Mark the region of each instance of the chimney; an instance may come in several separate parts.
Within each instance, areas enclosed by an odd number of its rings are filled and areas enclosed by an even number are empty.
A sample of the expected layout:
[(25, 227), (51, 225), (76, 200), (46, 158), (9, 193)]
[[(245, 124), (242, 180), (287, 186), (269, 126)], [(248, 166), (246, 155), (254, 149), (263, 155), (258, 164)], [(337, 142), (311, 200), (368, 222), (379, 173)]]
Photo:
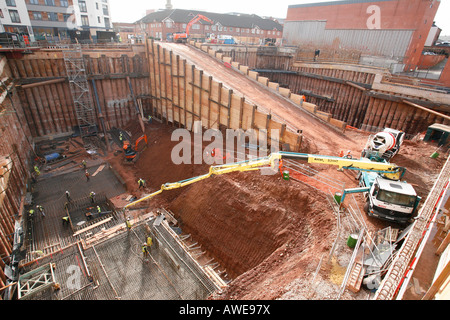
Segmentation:
[(166, 9), (171, 10), (173, 7), (171, 3), (171, 0), (167, 0), (166, 7)]

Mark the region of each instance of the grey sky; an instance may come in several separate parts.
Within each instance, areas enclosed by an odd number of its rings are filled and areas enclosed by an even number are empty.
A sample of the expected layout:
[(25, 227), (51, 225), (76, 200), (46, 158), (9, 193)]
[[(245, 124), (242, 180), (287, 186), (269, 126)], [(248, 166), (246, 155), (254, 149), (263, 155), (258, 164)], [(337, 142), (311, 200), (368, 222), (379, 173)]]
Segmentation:
[[(219, 13), (236, 12), (251, 14), (256, 14), (262, 16), (271, 16), (277, 18), (285, 18), (289, 5), (307, 3), (314, 3), (328, 1), (337, 1), (335, 0), (279, 0), (275, 1), (261, 0), (229, 0), (225, 1), (211, 0), (172, 0), (172, 4), (174, 8), (185, 9), (194, 9)], [(143, 17), (147, 9), (161, 9), (165, 8), (166, 0), (110, 0), (112, 18), (113, 22), (133, 22)], [(450, 35), (450, 19), (447, 17), (450, 12), (450, 0), (442, 0), (435, 19), (437, 25), (443, 30), (441, 35)]]

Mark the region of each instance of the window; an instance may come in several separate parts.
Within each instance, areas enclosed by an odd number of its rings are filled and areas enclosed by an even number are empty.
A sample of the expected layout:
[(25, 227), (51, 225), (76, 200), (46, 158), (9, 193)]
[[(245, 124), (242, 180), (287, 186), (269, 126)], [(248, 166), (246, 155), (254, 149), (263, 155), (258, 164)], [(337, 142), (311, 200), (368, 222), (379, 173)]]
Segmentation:
[(30, 5), (31, 4), (38, 5), (39, 3), (39, 1), (37, 0), (29, 0)]
[(217, 27), (215, 25), (211, 27), (212, 32), (213, 31), (216, 31), (217, 29)]
[(111, 27), (110, 23), (110, 19), (106, 17), (104, 18), (105, 24), (105, 28), (110, 28)]
[(6, 0), (6, 5), (9, 6), (16, 7), (16, 5), (15, 0)]
[(79, 1), (79, 7), (81, 12), (87, 12), (86, 2), (84, 1)]
[(97, 16), (98, 23), (102, 23), (101, 22), (100, 16)]
[(392, 192), (385, 190), (380, 190), (378, 193), (376, 198), (381, 201), (388, 202), (394, 204), (411, 207), (413, 207), (415, 203), (416, 200), (417, 199), (413, 196)]
[(45, 4), (48, 6), (55, 6), (55, 1), (53, 0), (45, 0)]
[(87, 15), (81, 15), (81, 20), (82, 26), (89, 26), (89, 22), (88, 17)]
[(240, 32), (240, 28), (236, 28), (236, 32)]
[(48, 20), (51, 21), (58, 21), (58, 17), (57, 13), (53, 12), (49, 12), (48, 15)]
[(226, 31), (227, 31), (227, 27), (224, 27), (223, 30)]
[(4, 16), (2, 11), (0, 8), (0, 18), (4, 18)]
[(172, 22), (169, 21), (165, 21), (167, 22), (165, 23), (167, 28), (172, 28)]
[(185, 29), (186, 29), (187, 25), (188, 24), (182, 24), (182, 28)]
[(205, 26), (205, 30), (208, 31), (209, 31), (209, 26)]
[(96, 4), (96, 9), (99, 10), (99, 5), (97, 1)]
[(109, 16), (108, 6), (107, 5), (103, 5), (103, 14)]
[(63, 14), (64, 23), (65, 22), (67, 22), (71, 15), (72, 14)]
[(196, 24), (193, 24), (192, 27), (193, 30), (199, 30), (200, 29), (200, 25)]
[(60, 0), (60, 6), (63, 7), (68, 7), (69, 5), (68, 0)]
[(33, 20), (42, 20), (42, 16), (41, 12), (32, 12), (33, 18)]
[(19, 23), (21, 22), (20, 17), (20, 16), (17, 10), (9, 10), (10, 17), (12, 22), (15, 23)]
[(232, 26), (231, 28), (230, 26), (229, 31), (232, 32), (233, 30)]

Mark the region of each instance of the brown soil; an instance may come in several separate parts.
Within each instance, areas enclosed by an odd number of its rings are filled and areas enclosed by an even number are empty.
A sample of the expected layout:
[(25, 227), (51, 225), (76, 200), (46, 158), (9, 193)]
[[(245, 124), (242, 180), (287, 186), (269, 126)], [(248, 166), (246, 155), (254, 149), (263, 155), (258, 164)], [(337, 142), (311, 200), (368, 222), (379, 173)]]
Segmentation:
[[(231, 282), (225, 291), (214, 296), (213, 299), (269, 299), (306, 297), (301, 279), (311, 279), (321, 257), (328, 255), (336, 235), (336, 219), (323, 193), (309, 185), (292, 179), (286, 182), (280, 175), (266, 176), (256, 172), (234, 173), (212, 177), (183, 188), (164, 192), (143, 204), (146, 212), (163, 207), (172, 211), (178, 220), (183, 233), (190, 234), (215, 261), (219, 262), (221, 270), (225, 269)], [(172, 148), (180, 142), (171, 140), (171, 134), (176, 128), (155, 122), (145, 127), (150, 142), (135, 165), (124, 165), (122, 152), (115, 156), (111, 151), (107, 161), (123, 176), (129, 193), (139, 197), (159, 189), (163, 183), (175, 182), (207, 173), (210, 167), (205, 164), (200, 165), (188, 164), (175, 165), (171, 160)], [(431, 188), (445, 160), (443, 155), (437, 159), (430, 158), (436, 147), (425, 143), (407, 141), (394, 162), (408, 169), (405, 179), (415, 185), (420, 195), (425, 196)], [(322, 171), (331, 177), (345, 181), (347, 187), (357, 186), (354, 176), (348, 172), (338, 172), (335, 167), (324, 167), (319, 165), (314, 168)], [(367, 133), (348, 131), (345, 135), (362, 148), (367, 138)], [(387, 227), (387, 223), (366, 217), (367, 222), (376, 229)], [(325, 263), (318, 277), (328, 277), (332, 266)], [(133, 133), (135, 139), (139, 134), (138, 123), (127, 126), (126, 130)], [(141, 176), (147, 181), (147, 188), (143, 191), (138, 190), (137, 181)], [(294, 294), (301, 286), (304, 290)], [(334, 154), (340, 152), (337, 145)]]

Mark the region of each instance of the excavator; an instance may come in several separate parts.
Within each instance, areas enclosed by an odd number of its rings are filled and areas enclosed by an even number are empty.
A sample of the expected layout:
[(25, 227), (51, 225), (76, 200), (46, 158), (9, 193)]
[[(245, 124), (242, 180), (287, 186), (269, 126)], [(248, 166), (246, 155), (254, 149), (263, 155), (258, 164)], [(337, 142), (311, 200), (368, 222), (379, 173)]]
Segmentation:
[[(355, 170), (366, 173), (375, 175), (375, 178), (367, 182), (368, 185), (364, 185), (360, 188), (350, 189), (344, 190), (344, 194), (359, 192), (365, 192), (367, 196), (367, 213), (372, 216), (385, 220), (403, 223), (411, 220), (416, 211), (420, 199), (411, 185), (400, 181), (405, 172), (405, 168), (386, 162), (379, 162), (364, 158), (357, 159), (322, 155), (316, 155), (288, 152), (279, 152), (273, 153), (266, 157), (233, 163), (214, 166), (210, 167), (209, 172), (203, 175), (172, 183), (166, 183), (162, 185), (160, 189), (142, 198), (128, 204), (124, 208), (125, 210), (143, 201), (150, 199), (164, 191), (175, 189), (187, 186), (196, 182), (201, 181), (216, 175), (220, 175), (233, 172), (244, 172), (270, 168), (274, 172), (279, 170), (278, 164), (283, 159), (294, 159), (305, 161), (312, 163), (338, 166), (339, 169)], [(345, 200), (343, 197), (341, 203)]]
[[(147, 136), (148, 135), (144, 134), (138, 138), (135, 142), (134, 146), (131, 144), (129, 140), (124, 140), (123, 143), (123, 149), (125, 156), (125, 163), (129, 164), (134, 163), (138, 160), (139, 154), (147, 144)], [(146, 142), (145, 143), (144, 147), (141, 147), (142, 142)]]
[(193, 18), (187, 25), (186, 30), (184, 33), (180, 32), (176, 33), (173, 34), (173, 41), (179, 43), (186, 43), (189, 36), (191, 26), (197, 22), (201, 20), (203, 20), (213, 24), (213, 21), (205, 16), (200, 14), (199, 14)]

